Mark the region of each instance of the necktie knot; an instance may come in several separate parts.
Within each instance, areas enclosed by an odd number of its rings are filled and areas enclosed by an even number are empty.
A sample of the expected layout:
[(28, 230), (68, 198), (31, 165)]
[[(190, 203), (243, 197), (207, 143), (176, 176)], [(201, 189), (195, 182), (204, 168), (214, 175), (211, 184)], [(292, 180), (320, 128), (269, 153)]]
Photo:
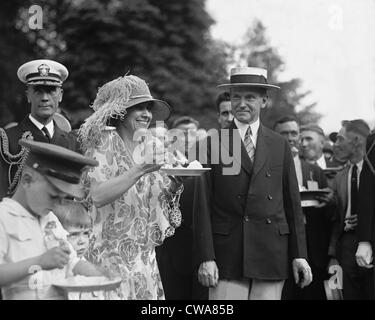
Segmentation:
[(252, 133), (251, 126), (249, 126), (245, 134), (245, 136), (252, 136)]
[(45, 126), (40, 130), (42, 130), (44, 134), (47, 138), (49, 142), (51, 141), (51, 137), (47, 128)]

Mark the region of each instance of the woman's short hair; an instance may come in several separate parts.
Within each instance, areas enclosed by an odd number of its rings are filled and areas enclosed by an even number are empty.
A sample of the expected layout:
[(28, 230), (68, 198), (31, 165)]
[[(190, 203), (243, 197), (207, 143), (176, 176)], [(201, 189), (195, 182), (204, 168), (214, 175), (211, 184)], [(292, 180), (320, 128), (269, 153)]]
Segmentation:
[(63, 226), (64, 227), (80, 227), (84, 228), (91, 227), (91, 221), (87, 211), (85, 207), (79, 202), (71, 200), (64, 200), (61, 204), (56, 206), (54, 212)]

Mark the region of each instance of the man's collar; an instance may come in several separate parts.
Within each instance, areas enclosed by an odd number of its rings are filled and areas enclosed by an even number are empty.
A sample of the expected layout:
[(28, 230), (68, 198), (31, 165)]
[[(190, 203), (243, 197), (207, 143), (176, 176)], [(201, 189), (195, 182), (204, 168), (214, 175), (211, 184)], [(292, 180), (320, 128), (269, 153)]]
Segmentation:
[[(364, 160), (363, 159), (361, 160), (357, 163), (356, 164), (357, 167), (360, 172), (362, 169), (363, 164)], [(350, 163), (350, 164), (351, 169), (354, 165), (354, 163)]]
[(323, 153), (320, 158), (316, 161), (317, 165), (322, 169), (326, 169), (327, 165), (326, 167), (326, 161)]
[(242, 132), (243, 130), (245, 133), (249, 126), (250, 125), (251, 129), (252, 135), (256, 135), (258, 132), (260, 125), (259, 117), (254, 123), (249, 124), (247, 123), (243, 123), (239, 121), (238, 121), (235, 117), (234, 122), (238, 129)]
[(29, 113), (29, 118), (32, 123), (40, 130), (45, 126), (50, 134), (51, 138), (53, 136), (54, 130), (54, 123), (52, 119), (47, 125), (45, 125), (41, 123), (37, 120), (30, 114)]

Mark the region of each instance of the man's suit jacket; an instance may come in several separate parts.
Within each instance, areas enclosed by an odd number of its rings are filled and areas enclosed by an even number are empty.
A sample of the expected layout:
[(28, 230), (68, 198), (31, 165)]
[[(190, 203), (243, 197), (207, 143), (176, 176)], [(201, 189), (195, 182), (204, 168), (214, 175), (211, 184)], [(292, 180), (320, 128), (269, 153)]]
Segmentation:
[(372, 133), (367, 140), (367, 156), (365, 159), (361, 173), (360, 180), (359, 192), (358, 197), (358, 215), (357, 236), (359, 241), (367, 241), (372, 243), (373, 248), (375, 248), (375, 175), (370, 168), (369, 161), (374, 169), (375, 167), (375, 147), (372, 147), (369, 153), (369, 149), (375, 141), (375, 133)]
[(342, 171), (338, 172), (334, 179), (332, 188), (334, 192), (334, 202), (336, 205), (335, 221), (334, 221), (330, 243), (329, 250), (329, 255), (333, 257), (337, 257), (337, 245), (340, 238), (344, 231), (344, 221), (347, 209), (348, 203), (348, 176), (350, 167), (348, 164)]
[[(9, 152), (13, 155), (18, 154), (21, 150), (21, 146), (17, 143), (24, 133), (28, 131), (31, 133), (35, 141), (48, 142), (47, 138), (30, 120), (27, 115), (17, 126), (10, 128), (6, 131), (9, 143)], [(79, 145), (76, 138), (73, 135), (62, 130), (54, 122), (54, 134), (52, 138), (51, 143), (70, 149), (74, 151), (80, 152)], [(7, 194), (9, 186), (8, 178), (9, 176), (9, 164), (5, 162), (3, 157), (0, 157), (0, 201)], [(12, 182), (19, 165), (13, 165), (11, 171), (11, 176)], [(1, 145), (5, 142), (0, 138)], [(3, 152), (3, 145), (1, 149)]]
[[(308, 250), (308, 257), (310, 265), (322, 268), (326, 268), (328, 263), (328, 249), (330, 238), (333, 219), (334, 209), (332, 206), (328, 206), (321, 208), (307, 207), (303, 209), (306, 219), (306, 238)], [(327, 187), (327, 181), (324, 173), (319, 166), (307, 163), (305, 160), (301, 159), (301, 166), (303, 182), (303, 186), (307, 188), (307, 181), (312, 179), (318, 183), (319, 190)]]
[[(216, 260), (219, 270), (219, 279), (238, 279), (244, 277), (260, 279), (286, 279), (288, 275), (288, 265), (291, 258), (306, 258), (306, 246), (304, 226), (298, 186), (294, 164), (289, 145), (285, 139), (262, 125), (259, 127), (254, 164), (252, 164), (233, 121), (227, 132), (229, 139), (220, 136), (220, 143), (212, 143), (215, 139), (211, 137), (206, 138), (207, 148), (204, 148), (204, 143), (200, 146), (199, 155), (207, 153), (208, 166), (212, 170), (196, 179), (193, 219), (195, 243), (196, 263), (199, 264), (205, 261)], [(223, 175), (222, 169), (227, 166), (223, 160), (222, 153), (228, 152), (239, 165), (239, 170), (233, 175)], [(234, 143), (240, 144), (240, 155), (234, 152)], [(218, 163), (214, 163), (215, 155), (221, 155)], [(230, 141), (227, 145), (224, 140)]]

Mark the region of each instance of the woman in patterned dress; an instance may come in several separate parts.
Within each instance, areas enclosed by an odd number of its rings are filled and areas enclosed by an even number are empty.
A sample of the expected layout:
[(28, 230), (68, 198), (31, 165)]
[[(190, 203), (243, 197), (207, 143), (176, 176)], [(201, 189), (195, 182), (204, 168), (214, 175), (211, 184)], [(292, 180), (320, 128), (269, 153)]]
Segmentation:
[(178, 209), (178, 194), (182, 192), (182, 184), (174, 178), (162, 174), (158, 171), (163, 163), (164, 151), (156, 150), (153, 163), (141, 163), (135, 156), (141, 145), (134, 137), (139, 130), (146, 131), (151, 121), (162, 121), (168, 118), (170, 109), (167, 103), (153, 98), (145, 81), (135, 76), (130, 75), (113, 80), (100, 88), (92, 107), (95, 111), (86, 121), (79, 131), (80, 140), (87, 156), (98, 160), (99, 166), (88, 172), (85, 181), (88, 191), (87, 201), (93, 224), (93, 230), (86, 258), (94, 263), (110, 269), (121, 276), (123, 280), (120, 289), (107, 295), (107, 299), (165, 299), (155, 255), (155, 247), (162, 244), (165, 238), (173, 235), (181, 220), (181, 215)]

